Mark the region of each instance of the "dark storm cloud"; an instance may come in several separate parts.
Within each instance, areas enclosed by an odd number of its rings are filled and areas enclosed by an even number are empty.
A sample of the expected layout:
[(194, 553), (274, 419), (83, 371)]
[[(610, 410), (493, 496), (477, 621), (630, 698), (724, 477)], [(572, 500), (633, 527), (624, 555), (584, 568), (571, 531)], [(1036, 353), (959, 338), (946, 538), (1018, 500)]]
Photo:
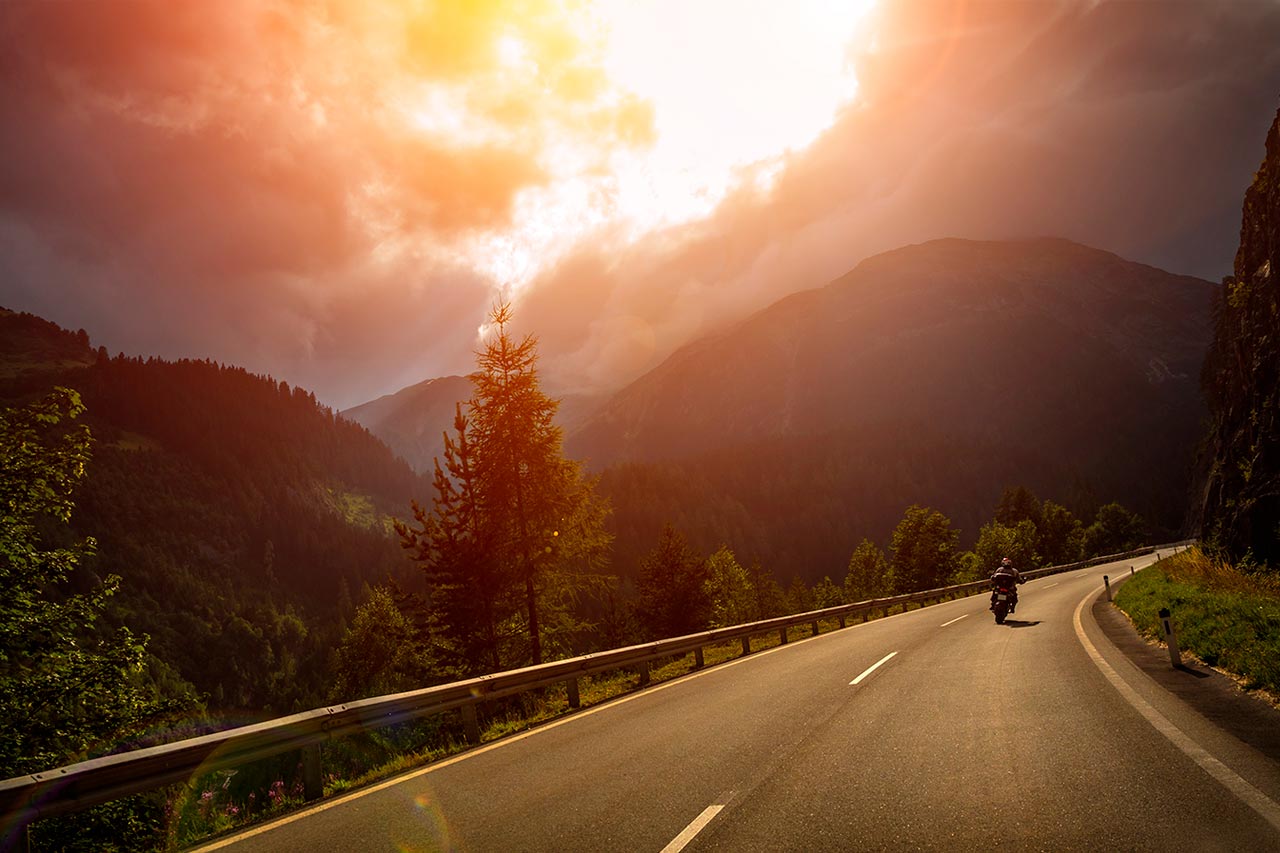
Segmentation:
[[(644, 141), (646, 122), (634, 104), (604, 100), (561, 17), (539, 3), (449, 2), (395, 7), (344, 0), (231, 0), (215, 3), (127, 0), (75, 3), (17, 0), (0, 6), (0, 306), (35, 311), (72, 328), (83, 326), (108, 347), (149, 355), (212, 357), (311, 385), (329, 402), (345, 406), (435, 371), (465, 369), (489, 295), (487, 284), (459, 265), (458, 240), (508, 224), (515, 193), (546, 179), (538, 163), (540, 139), (531, 130), (515, 142), (425, 132), (413, 125), (414, 103), (426, 81), (459, 78), (473, 113), (485, 117), (520, 104), (565, 133)], [(495, 32), (535, 32), (544, 67), (535, 75), (506, 73), (494, 63)]]
[(612, 385), (620, 371), (631, 378), (692, 336), (744, 315), (793, 290), (821, 285), (875, 252), (943, 236), (991, 239), (1059, 235), (1172, 270), (1214, 279), (1229, 272), (1238, 237), (1242, 194), (1262, 155), (1262, 139), (1280, 101), (1280, 3), (979, 3), (939, 0), (885, 5), (874, 49), (859, 58), (860, 98), (813, 147), (793, 158), (767, 196), (745, 192), (727, 200), (713, 218), (681, 232), (658, 234), (632, 247), (605, 240), (545, 275), (523, 303), (523, 320), (541, 333), (551, 367), (570, 385)]

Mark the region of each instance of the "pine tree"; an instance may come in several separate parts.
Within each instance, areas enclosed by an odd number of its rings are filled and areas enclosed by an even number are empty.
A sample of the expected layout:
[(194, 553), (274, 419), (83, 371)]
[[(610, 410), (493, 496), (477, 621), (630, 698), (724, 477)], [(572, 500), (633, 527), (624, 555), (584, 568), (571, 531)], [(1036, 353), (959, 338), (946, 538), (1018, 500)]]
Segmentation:
[(640, 563), (637, 585), (637, 615), (650, 637), (657, 639), (683, 635), (706, 629), (709, 620), (711, 602), (706, 588), (710, 575), (706, 561), (689, 547), (683, 536), (668, 523), (664, 528), (657, 546)]
[(854, 602), (866, 600), (884, 595), (888, 591), (890, 580), (888, 576), (888, 563), (882, 550), (868, 539), (863, 539), (851, 555), (844, 584), (845, 601)]
[(906, 510), (904, 517), (892, 533), (890, 569), (892, 573), (895, 593), (904, 593), (940, 587), (950, 579), (954, 569), (958, 538), (958, 532), (952, 528), (950, 520), (943, 514), (930, 508), (913, 505)]
[[(537, 340), (529, 335), (517, 343), (507, 330), (513, 315), (509, 304), (500, 304), (490, 313), (494, 332), (477, 358), (480, 370), (472, 376), (476, 393), (470, 404), (477, 478), (489, 524), (494, 533), (494, 548), (522, 591), (532, 663), (541, 663), (544, 657), (542, 614), (543, 604), (563, 613), (581, 585), (590, 585), (599, 579), (593, 574), (606, 564), (610, 539), (602, 527), (609, 508), (595, 493), (593, 480), (584, 479), (580, 464), (562, 456), (562, 430), (553, 422), (559, 403), (541, 391), (537, 371)], [(570, 562), (578, 571), (563, 571)]]
[(746, 571), (738, 562), (733, 552), (723, 544), (707, 561), (709, 575), (706, 586), (711, 609), (710, 624), (713, 628), (742, 624), (752, 620), (754, 597)]
[[(604, 590), (610, 536), (604, 531), (609, 505), (595, 494), (595, 480), (584, 476), (580, 464), (562, 456), (562, 432), (553, 419), (559, 404), (541, 391), (536, 369), (536, 339), (527, 337), (517, 343), (510, 334), (511, 307), (502, 303), (491, 312), (493, 334), (477, 357), (479, 369), (471, 378), (476, 389), (466, 417), (457, 409), (454, 438), (446, 435), (445, 465), (436, 462), (432, 510), (413, 504), (416, 526), (398, 525), (403, 545), (412, 551), (427, 575), (434, 631), (472, 668), (496, 670), (517, 660), (541, 663), (548, 652), (571, 652), (587, 626), (573, 615), (580, 595), (587, 590)], [(517, 636), (527, 643), (527, 649), (515, 647)]]
[(444, 435), (444, 465), (435, 459), (433, 486), (435, 494), (430, 512), (414, 502), (412, 507), (416, 528), (397, 522), (396, 527), (405, 548), (410, 550), (426, 576), (430, 626), (438, 650), (454, 657), (461, 672), (500, 671), (503, 663), (499, 625), (510, 616), (512, 578), (497, 552), (498, 533), (494, 519), (485, 511), (474, 453), (468, 435), (469, 424), (459, 405), (455, 408), (454, 436)]

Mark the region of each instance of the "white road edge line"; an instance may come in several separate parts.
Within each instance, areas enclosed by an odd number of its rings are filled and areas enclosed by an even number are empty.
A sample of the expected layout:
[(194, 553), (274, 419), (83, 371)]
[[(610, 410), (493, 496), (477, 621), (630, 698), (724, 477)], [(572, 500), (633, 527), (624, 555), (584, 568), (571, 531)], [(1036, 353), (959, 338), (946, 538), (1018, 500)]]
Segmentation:
[(678, 835), (662, 849), (661, 853), (677, 853), (687, 846), (699, 832), (709, 824), (724, 807), (724, 804), (715, 804), (708, 807), (698, 816)]
[(1058, 585), (1061, 582), (1053, 582), (1055, 583), (1048, 584), (1043, 587), (1045, 589)]
[(1278, 830), (1280, 830), (1280, 806), (1258, 789), (1233, 771), (1199, 745), (1137, 693), (1102, 656), (1086, 635), (1082, 625), (1081, 614), (1086, 604), (1096, 597), (1101, 588), (1095, 588), (1078, 604), (1073, 616), (1074, 629), (1085, 650), (1101, 672), (1118, 692), (1158, 731), (1211, 776)]
[(940, 627), (946, 627), (957, 622), (962, 619), (967, 617), (968, 613), (958, 617), (942, 624)]
[(866, 678), (881, 666), (897, 654), (896, 651), (890, 653), (876, 663), (871, 666), (849, 683), (852, 685), (856, 685)]

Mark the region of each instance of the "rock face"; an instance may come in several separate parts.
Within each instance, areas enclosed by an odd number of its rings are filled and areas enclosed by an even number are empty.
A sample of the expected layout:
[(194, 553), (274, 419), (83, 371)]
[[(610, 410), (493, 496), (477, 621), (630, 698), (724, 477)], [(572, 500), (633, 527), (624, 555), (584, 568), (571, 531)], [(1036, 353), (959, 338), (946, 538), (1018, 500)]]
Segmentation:
[(1280, 562), (1280, 307), (1280, 111), (1267, 136), (1265, 158), (1245, 196), (1240, 246), (1235, 259), (1234, 275), (1223, 282), (1217, 305), (1215, 337), (1201, 377), (1212, 416), (1212, 430), (1208, 448), (1209, 465), (1201, 507), (1202, 534), (1221, 543), (1237, 557), (1251, 550), (1255, 559), (1275, 565)]

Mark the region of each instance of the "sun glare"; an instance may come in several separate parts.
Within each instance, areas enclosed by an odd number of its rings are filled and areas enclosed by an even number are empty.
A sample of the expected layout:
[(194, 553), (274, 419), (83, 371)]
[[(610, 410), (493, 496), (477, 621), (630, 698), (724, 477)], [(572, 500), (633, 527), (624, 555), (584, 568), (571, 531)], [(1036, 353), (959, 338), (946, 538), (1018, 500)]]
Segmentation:
[[(478, 237), (470, 253), (495, 283), (516, 291), (581, 240), (606, 225), (629, 240), (655, 230), (709, 216), (732, 190), (744, 184), (767, 190), (787, 153), (805, 148), (833, 123), (840, 109), (856, 97), (857, 84), (850, 58), (855, 33), (875, 2), (740, 0), (596, 0), (583, 17), (584, 38), (600, 50), (598, 58), (612, 92), (641, 99), (652, 111), (654, 136), (648, 144), (601, 148), (580, 138), (547, 138), (543, 143), (541, 168), (551, 177), (546, 184), (523, 190), (516, 199), (510, 228)], [(421, 130), (456, 139), (490, 137), (492, 129), (467, 121), (463, 104), (437, 93), (426, 93), (414, 117)], [(538, 51), (515, 36), (503, 35), (493, 47), (501, 66), (513, 72), (529, 68)]]

